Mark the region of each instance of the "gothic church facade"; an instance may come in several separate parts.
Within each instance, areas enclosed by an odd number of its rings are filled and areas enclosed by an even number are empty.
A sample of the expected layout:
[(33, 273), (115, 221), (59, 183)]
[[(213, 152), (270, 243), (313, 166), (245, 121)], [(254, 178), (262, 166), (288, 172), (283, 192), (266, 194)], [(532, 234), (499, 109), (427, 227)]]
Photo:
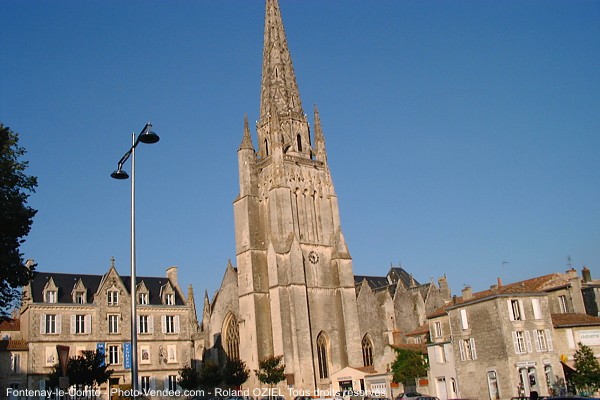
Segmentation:
[[(212, 359), (222, 364), (228, 357), (242, 359), (251, 371), (258, 369), (259, 360), (272, 355), (283, 355), (287, 379), (281, 385), (303, 389), (338, 390), (335, 374), (349, 368), (368, 374), (386, 373), (395, 356), (392, 346), (403, 342), (403, 335), (423, 324), (426, 313), (441, 307), (450, 296), (445, 283), (441, 290), (434, 284), (420, 285), (400, 268), (393, 268), (387, 276), (380, 278), (355, 276), (350, 255), (341, 227), (338, 203), (328, 164), (324, 136), (316, 106), (312, 130), (303, 109), (277, 0), (266, 0), (261, 92), (256, 147), (253, 142), (248, 121), (245, 117), (242, 141), (238, 150), (239, 194), (234, 203), (236, 250), (236, 268), (229, 262), (220, 288), (212, 299), (205, 296), (200, 336), (196, 344), (196, 353), (204, 360)], [(261, 387), (252, 373), (245, 387)]]

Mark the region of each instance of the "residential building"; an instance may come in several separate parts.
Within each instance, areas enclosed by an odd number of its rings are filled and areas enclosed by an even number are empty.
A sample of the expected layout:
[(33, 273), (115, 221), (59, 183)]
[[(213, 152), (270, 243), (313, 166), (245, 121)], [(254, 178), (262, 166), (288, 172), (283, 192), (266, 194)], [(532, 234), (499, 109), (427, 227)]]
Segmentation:
[[(79, 355), (85, 350), (99, 350), (105, 354), (105, 361), (113, 371), (109, 382), (110, 386), (131, 384), (131, 314), (130, 277), (119, 275), (113, 263), (105, 275), (70, 274), (50, 272), (36, 272), (33, 281), (23, 290), (23, 301), (20, 313), (20, 333), (28, 355), (23, 355), (18, 370), (19, 379), (6, 382), (31, 389), (44, 389), (48, 387), (48, 378), (58, 360), (57, 345), (68, 346), (70, 358)], [(140, 389), (175, 389), (179, 370), (194, 360), (193, 336), (198, 330), (193, 293), (190, 285), (186, 299), (177, 280), (177, 267), (170, 267), (165, 277), (137, 277), (136, 295), (139, 380)]]

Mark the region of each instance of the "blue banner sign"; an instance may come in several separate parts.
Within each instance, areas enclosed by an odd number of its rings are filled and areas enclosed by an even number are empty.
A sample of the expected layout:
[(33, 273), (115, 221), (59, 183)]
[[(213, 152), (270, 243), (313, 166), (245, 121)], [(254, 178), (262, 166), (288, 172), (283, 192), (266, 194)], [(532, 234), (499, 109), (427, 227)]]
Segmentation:
[(124, 368), (127, 369), (131, 369), (132, 365), (131, 344), (130, 342), (127, 342), (123, 344), (123, 351), (124, 357), (123, 355)]
[(101, 366), (104, 366), (105, 364), (105, 343), (97, 343), (97, 351), (104, 356), (102, 358), (102, 362)]

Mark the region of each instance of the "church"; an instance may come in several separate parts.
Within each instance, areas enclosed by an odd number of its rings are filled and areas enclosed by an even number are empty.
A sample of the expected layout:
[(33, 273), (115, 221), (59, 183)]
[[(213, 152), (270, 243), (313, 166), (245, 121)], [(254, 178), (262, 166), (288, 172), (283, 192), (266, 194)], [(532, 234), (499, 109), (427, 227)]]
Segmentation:
[[(311, 126), (303, 109), (278, 0), (266, 0), (260, 105), (255, 144), (246, 116), (238, 152), (239, 194), (233, 202), (236, 246), (236, 265), (228, 264), (220, 287), (212, 299), (205, 294), (201, 327), (195, 350), (198, 358), (223, 364), (228, 357), (243, 360), (250, 371), (257, 370), (260, 360), (268, 356), (283, 356), (286, 378), (281, 387), (307, 390), (382, 389), (390, 386), (390, 366), (395, 358), (394, 346), (405, 344), (405, 336), (426, 322), (426, 315), (445, 305), (451, 296), (445, 277), (441, 278), (437, 287), (434, 283), (421, 285), (401, 268), (391, 268), (386, 277), (354, 276), (351, 254), (342, 231), (336, 193), (328, 164), (325, 137), (316, 105)], [(244, 387), (261, 387), (253, 372)]]

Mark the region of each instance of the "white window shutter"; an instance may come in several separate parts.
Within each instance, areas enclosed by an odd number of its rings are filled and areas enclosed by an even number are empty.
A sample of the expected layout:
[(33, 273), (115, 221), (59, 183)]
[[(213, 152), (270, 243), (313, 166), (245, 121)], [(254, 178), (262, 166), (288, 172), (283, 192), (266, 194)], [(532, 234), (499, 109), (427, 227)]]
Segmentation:
[(521, 320), (525, 320), (526, 319), (524, 309), (522, 300), (519, 299), (518, 301), (518, 305), (520, 314)]
[(435, 349), (435, 360), (437, 364), (440, 364), (441, 362), (441, 357), (440, 346), (436, 346)]
[(76, 322), (76, 317), (75, 315), (71, 315), (70, 318), (70, 332), (71, 334), (75, 334), (76, 330), (75, 328)]
[(536, 348), (536, 352), (540, 352), (541, 350), (541, 344), (539, 336), (536, 331), (537, 330), (533, 330), (532, 333), (534, 337)]
[(572, 329), (566, 329), (565, 332), (569, 348), (572, 349), (576, 348), (574, 337)]
[(461, 309), (460, 312), (461, 317), (462, 329), (465, 330), (469, 329), (468, 319), (467, 316), (466, 309)]
[(514, 322), (515, 318), (513, 311), (511, 300), (507, 300), (507, 305), (509, 313), (509, 320)]
[(90, 315), (85, 315), (84, 320), (84, 325), (85, 333), (87, 334), (91, 334), (92, 332), (92, 323), (91, 325), (92, 316)]
[(443, 345), (443, 349), (445, 356), (446, 360), (450, 360), (452, 355), (451, 354), (451, 346), (447, 344), (445, 344)]
[(475, 344), (475, 339), (473, 338), (468, 339), (470, 340), (472, 356), (472, 359), (475, 360), (477, 359), (477, 354)]
[(553, 343), (550, 329), (546, 329), (545, 331), (547, 343), (548, 351), (553, 351)]
[(180, 333), (180, 317), (181, 316), (177, 315), (175, 316), (174, 317), (174, 323), (175, 333)]
[(40, 332), (41, 334), (45, 334), (46, 332), (46, 316), (47, 315), (44, 314), (40, 315)]
[(541, 301), (537, 298), (533, 298), (535, 299), (532, 299), (532, 303), (534, 315), (534, 319), (541, 319), (542, 317), (540, 302)]
[(148, 318), (148, 331), (150, 334), (154, 333), (154, 324), (153, 317), (151, 314)]
[(156, 390), (156, 377), (152, 376), (150, 378), (150, 389), (152, 390)]
[(459, 340), (459, 348), (461, 361), (465, 361), (466, 358), (465, 354), (465, 350), (464, 345), (462, 340)]
[(527, 348), (527, 352), (531, 353), (533, 351), (531, 339), (529, 331), (524, 331), (526, 343)]
[(164, 390), (168, 390), (169, 388), (169, 378), (167, 375), (164, 379)]
[(514, 330), (512, 333), (513, 342), (514, 346), (515, 354), (520, 354), (519, 342), (518, 339), (517, 334)]
[[(137, 326), (136, 324), (137, 328), (135, 329), (137, 329), (137, 333), (140, 334), (141, 318), (142, 316), (141, 315), (137, 315)], [(139, 385), (138, 387), (141, 387), (141, 381)]]
[(56, 320), (56, 332), (57, 334), (61, 334), (62, 323), (61, 322), (61, 316), (62, 315), (58, 314), (56, 316), (55, 322)]
[(162, 333), (166, 333), (166, 317), (165, 315), (161, 315), (161, 319)]

